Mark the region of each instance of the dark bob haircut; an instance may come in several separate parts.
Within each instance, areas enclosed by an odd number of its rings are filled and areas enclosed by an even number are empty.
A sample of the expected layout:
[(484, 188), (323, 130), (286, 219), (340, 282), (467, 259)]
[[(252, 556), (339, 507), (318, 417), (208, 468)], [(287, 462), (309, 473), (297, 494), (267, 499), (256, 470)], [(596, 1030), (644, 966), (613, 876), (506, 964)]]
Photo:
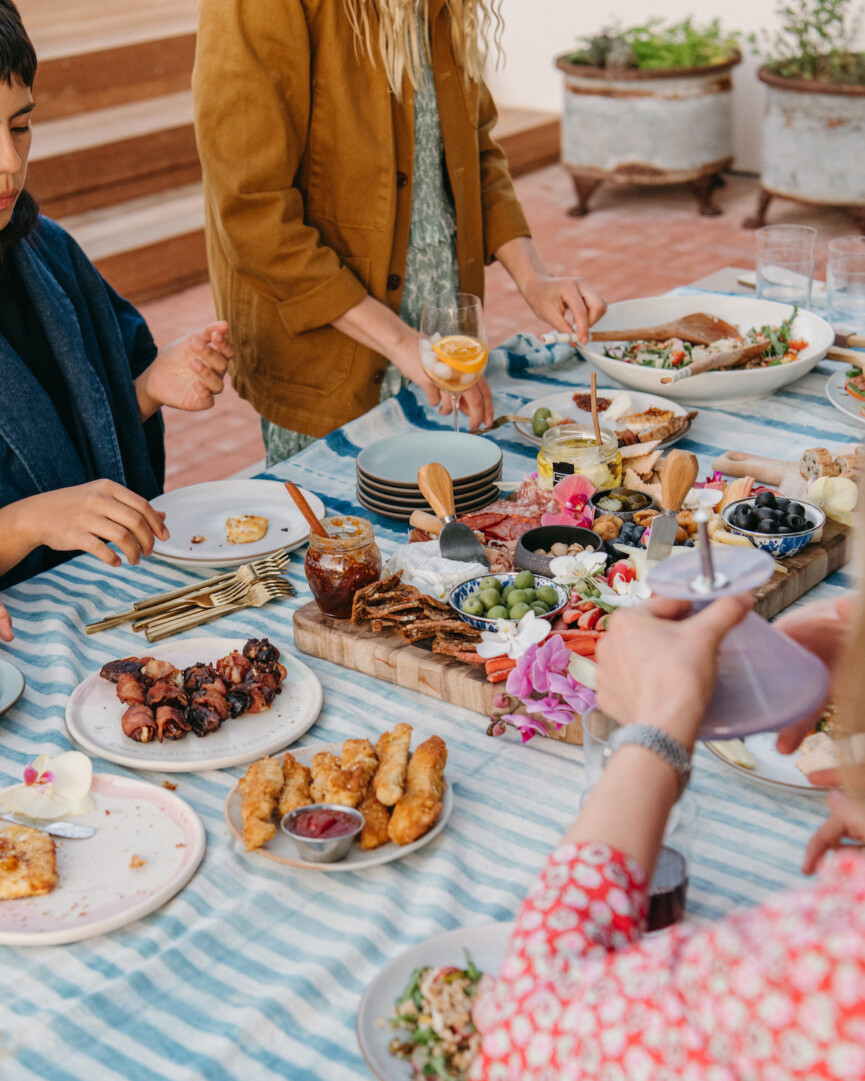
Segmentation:
[[(34, 48), (24, 28), (19, 12), (12, 0), (0, 0), (0, 79), (10, 87), (15, 80), (32, 90), (37, 68), (37, 60)], [(36, 224), (39, 212), (37, 203), (30, 193), (24, 189), (19, 196), (11, 221), (0, 233), (0, 263), (4, 261), (6, 253), (12, 245), (30, 233)]]

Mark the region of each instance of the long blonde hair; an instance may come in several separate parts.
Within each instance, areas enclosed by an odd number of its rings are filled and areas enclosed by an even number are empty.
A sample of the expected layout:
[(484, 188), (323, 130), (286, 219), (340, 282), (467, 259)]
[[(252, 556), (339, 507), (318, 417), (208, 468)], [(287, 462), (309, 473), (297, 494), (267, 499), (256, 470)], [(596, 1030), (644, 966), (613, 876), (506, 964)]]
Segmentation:
[[(378, 52), (382, 58), (390, 87), (398, 99), (402, 96), (403, 78), (407, 74), (414, 89), (423, 84), (421, 61), (424, 54), (429, 54), (429, 0), (344, 0), (345, 10), (355, 35), (357, 48), (376, 64), (376, 50), (372, 41), (377, 38)], [(501, 36), (503, 25), (500, 10), (502, 0), (444, 0), (450, 16), (452, 46), (455, 58), (467, 81), (480, 81), (491, 41), (501, 57)], [(424, 29), (425, 40), (419, 39), (416, 12), (421, 16), (419, 22)]]

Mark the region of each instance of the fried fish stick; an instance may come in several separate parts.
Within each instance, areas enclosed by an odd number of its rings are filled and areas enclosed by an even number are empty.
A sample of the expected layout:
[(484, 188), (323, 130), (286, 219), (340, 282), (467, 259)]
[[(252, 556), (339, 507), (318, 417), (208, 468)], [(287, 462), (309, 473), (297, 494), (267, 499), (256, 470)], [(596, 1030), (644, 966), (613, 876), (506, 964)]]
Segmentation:
[(332, 777), (340, 771), (340, 760), (329, 752), (324, 751), (316, 753), (313, 759), (312, 772), (311, 793), (314, 803), (326, 803), (339, 802), (331, 798), (333, 794)]
[(390, 818), (388, 810), (377, 797), (371, 784), (364, 798), (358, 808), (364, 816), (364, 825), (359, 837), (359, 845), (361, 849), (371, 850), (386, 844), (389, 839), (388, 830)]
[(396, 804), (390, 819), (388, 832), (391, 840), (400, 845), (412, 843), (425, 833), (435, 822), (442, 810), (442, 797), (444, 793), (444, 772), (447, 759), (447, 749), (444, 741), (438, 736), (432, 736), (416, 749), (409, 762), (406, 775), (405, 791)]
[(379, 759), (379, 765), (373, 781), (376, 796), (382, 804), (389, 807), (395, 805), (403, 793), (405, 782), (412, 731), (412, 727), (405, 723), (400, 723), (390, 732), (385, 732), (380, 736), (375, 749)]
[(276, 759), (266, 757), (251, 764), (239, 784), (243, 797), (242, 807), (243, 835), (247, 852), (259, 848), (275, 836), (276, 826), (271, 820), (277, 805), (278, 798), (284, 782), (282, 767)]
[(351, 739), (345, 741), (340, 761), (341, 769), (338, 777), (334, 777), (332, 782), (335, 790), (343, 793), (354, 802), (349, 805), (357, 807), (364, 797), (379, 764), (373, 745), (368, 739)]
[(284, 778), (284, 784), (279, 797), (278, 807), (279, 815), (283, 816), (296, 809), (311, 804), (313, 800), (310, 788), (312, 776), (311, 770), (297, 762), (293, 755), (286, 753), (283, 759), (282, 767)]

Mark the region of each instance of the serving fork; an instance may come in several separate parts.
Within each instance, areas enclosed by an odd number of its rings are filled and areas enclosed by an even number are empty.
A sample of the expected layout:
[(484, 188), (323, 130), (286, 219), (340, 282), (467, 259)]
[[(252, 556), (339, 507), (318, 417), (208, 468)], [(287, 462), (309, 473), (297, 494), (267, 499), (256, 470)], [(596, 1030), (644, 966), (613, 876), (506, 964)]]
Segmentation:
[(479, 428), (472, 434), (481, 435), (488, 433), (502, 426), (507, 423), (520, 422), (531, 424), (533, 418), (517, 415), (503, 415), (498, 417), (489, 425), (483, 428)]
[(295, 591), (290, 582), (282, 578), (264, 578), (252, 583), (241, 600), (202, 611), (157, 617), (147, 621), (145, 632), (148, 642), (155, 642), (236, 611), (249, 607), (260, 607), (272, 600), (294, 595)]

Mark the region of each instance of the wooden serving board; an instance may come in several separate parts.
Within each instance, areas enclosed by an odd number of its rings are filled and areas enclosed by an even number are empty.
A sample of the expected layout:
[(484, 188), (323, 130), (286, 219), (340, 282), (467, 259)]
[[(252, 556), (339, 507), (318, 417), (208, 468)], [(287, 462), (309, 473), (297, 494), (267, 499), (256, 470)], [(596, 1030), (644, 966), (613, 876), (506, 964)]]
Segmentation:
[(820, 582), (840, 568), (848, 561), (852, 553), (852, 532), (850, 527), (827, 518), (824, 526), (821, 541), (807, 545), (799, 554), (780, 561), (787, 572), (777, 570), (771, 579), (754, 591), (756, 612), (765, 618), (771, 619)]
[[(323, 614), (313, 601), (294, 612), (294, 638), (296, 648), (302, 652), (462, 707), (489, 716), (494, 695), (504, 689), (502, 684), (487, 683), (483, 666), (471, 665), (407, 642), (391, 631), (374, 633), (368, 624), (354, 626), (347, 620), (337, 620)], [(567, 742), (582, 744), (582, 725), (577, 721), (562, 732), (553, 734)]]

